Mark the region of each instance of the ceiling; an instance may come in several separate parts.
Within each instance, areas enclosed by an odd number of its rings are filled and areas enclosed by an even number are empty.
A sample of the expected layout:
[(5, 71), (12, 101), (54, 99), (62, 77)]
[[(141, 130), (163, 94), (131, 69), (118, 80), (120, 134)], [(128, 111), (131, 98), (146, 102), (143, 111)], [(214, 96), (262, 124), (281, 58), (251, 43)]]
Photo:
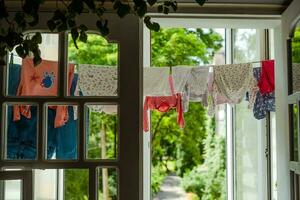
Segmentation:
[[(289, 5), (292, 0), (207, 0), (206, 4), (213, 3), (225, 3), (242, 4), (265, 4), (282, 5)], [(178, 0), (178, 2), (195, 2), (195, 0)]]

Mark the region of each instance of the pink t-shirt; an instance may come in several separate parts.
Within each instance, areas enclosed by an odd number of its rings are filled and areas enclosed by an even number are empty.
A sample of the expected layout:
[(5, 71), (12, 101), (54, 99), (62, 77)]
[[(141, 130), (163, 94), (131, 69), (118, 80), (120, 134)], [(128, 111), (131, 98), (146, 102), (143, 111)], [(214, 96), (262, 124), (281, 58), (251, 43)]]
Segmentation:
[[(58, 62), (52, 61), (43, 60), (38, 66), (34, 66), (33, 60), (29, 58), (22, 59), (22, 64), (20, 81), (17, 92), (17, 96), (57, 96), (58, 86)], [(56, 114), (54, 126), (57, 127), (63, 126), (68, 120), (68, 111), (67, 106), (48, 106), (51, 108), (56, 110)], [(21, 114), (27, 118), (31, 118), (30, 105), (15, 105), (14, 108), (14, 121), (20, 120)], [(68, 90), (68, 94), (70, 93), (70, 89), (71, 85), (74, 75), (74, 64), (70, 64), (69, 66), (68, 81), (69, 85)]]

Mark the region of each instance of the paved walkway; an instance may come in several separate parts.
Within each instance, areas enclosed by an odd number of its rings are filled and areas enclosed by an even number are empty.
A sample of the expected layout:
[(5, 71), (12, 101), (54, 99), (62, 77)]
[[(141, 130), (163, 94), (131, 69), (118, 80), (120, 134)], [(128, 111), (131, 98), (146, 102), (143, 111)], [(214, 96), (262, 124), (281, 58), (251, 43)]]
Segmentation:
[(181, 178), (175, 175), (171, 175), (167, 176), (159, 191), (157, 195), (153, 200), (187, 200), (187, 195), (183, 189), (180, 185), (181, 181)]

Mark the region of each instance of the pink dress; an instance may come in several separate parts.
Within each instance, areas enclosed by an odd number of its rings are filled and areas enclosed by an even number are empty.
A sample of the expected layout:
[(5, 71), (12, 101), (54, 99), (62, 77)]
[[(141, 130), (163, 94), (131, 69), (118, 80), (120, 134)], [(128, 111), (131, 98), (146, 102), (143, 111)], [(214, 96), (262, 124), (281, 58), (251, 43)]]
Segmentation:
[[(55, 61), (51, 61), (43, 60), (39, 65), (35, 67), (31, 58), (26, 58), (22, 60), (22, 64), (20, 81), (17, 92), (17, 96), (57, 96), (58, 86), (58, 63)], [(54, 124), (55, 128), (63, 126), (68, 120), (68, 111), (67, 106), (48, 106), (52, 109), (56, 109), (56, 115)], [(13, 120), (16, 121), (20, 120), (22, 114), (25, 118), (31, 118), (30, 105), (15, 105), (13, 108)], [(70, 64), (69, 67), (68, 79), (68, 83), (72, 83), (74, 75), (74, 64)], [(71, 84), (69, 84), (68, 93), (69, 95)]]

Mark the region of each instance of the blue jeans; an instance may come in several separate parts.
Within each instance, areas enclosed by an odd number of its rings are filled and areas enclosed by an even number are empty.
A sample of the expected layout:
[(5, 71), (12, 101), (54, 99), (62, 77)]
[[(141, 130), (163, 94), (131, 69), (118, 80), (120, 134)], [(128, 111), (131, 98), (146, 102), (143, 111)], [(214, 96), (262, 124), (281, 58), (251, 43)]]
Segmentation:
[[(13, 121), (13, 115), (12, 106), (8, 106), (7, 113), (7, 121), (8, 125), (7, 138), (7, 159), (36, 159), (37, 137), (37, 107), (31, 106), (31, 118), (27, 119), (23, 115), (19, 121)], [(69, 115), (69, 119), (67, 123), (63, 126), (58, 128), (54, 128), (54, 121), (56, 113), (55, 110), (48, 109), (48, 113), (47, 142), (47, 158), (66, 159), (77, 159), (77, 120), (74, 120), (73, 115), (73, 107), (69, 105), (68, 109)], [(21, 65), (11, 64), (9, 66), (9, 76), (8, 95), (15, 96), (20, 80), (20, 73)], [(71, 95), (74, 95), (75, 89), (77, 84), (78, 76), (76, 73), (72, 82), (71, 89)]]

